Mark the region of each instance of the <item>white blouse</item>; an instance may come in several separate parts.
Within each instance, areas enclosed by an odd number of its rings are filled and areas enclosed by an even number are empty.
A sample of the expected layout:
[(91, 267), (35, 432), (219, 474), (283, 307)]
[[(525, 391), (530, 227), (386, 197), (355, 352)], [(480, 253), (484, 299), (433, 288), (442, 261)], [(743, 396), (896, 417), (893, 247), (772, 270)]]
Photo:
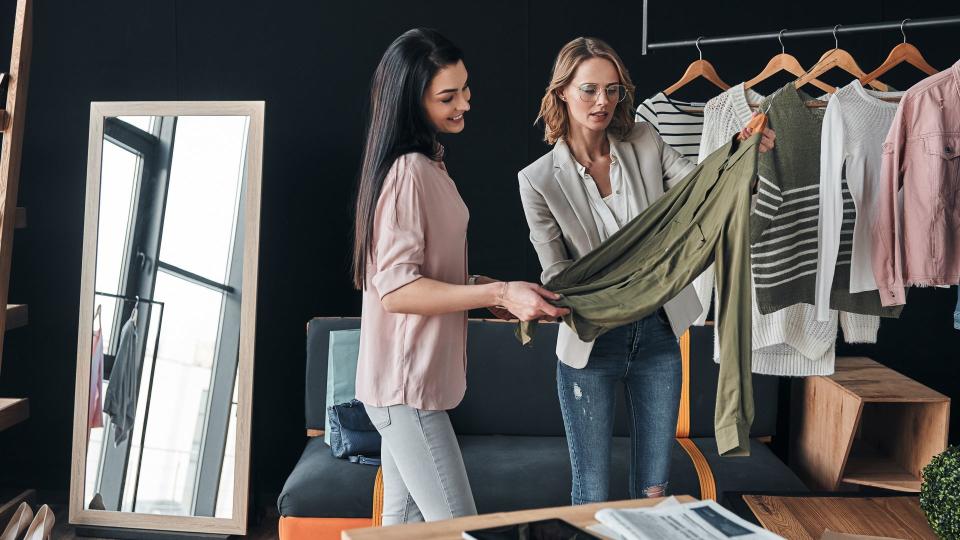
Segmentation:
[(605, 241), (623, 226), (637, 215), (638, 211), (635, 204), (630, 203), (636, 199), (627, 191), (632, 191), (629, 182), (624, 182), (622, 178), (622, 169), (620, 165), (620, 158), (612, 145), (610, 151), (611, 162), (609, 174), (611, 186), (611, 193), (606, 197), (602, 197), (594, 179), (586, 170), (585, 166), (574, 160), (577, 170), (582, 180), (591, 205), (591, 209), (601, 241)]

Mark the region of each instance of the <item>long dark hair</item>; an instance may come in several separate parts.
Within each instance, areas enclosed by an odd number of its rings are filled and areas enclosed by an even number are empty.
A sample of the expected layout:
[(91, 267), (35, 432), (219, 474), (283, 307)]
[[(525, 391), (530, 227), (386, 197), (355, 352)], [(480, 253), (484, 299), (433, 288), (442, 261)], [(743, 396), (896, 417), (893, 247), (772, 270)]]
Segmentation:
[(361, 290), (365, 288), (367, 260), (373, 253), (373, 227), (376, 208), (386, 176), (397, 157), (410, 152), (418, 152), (434, 159), (438, 158), (439, 146), (436, 140), (436, 131), (428, 119), (422, 103), (424, 94), (431, 80), (440, 69), (462, 60), (462, 53), (453, 43), (432, 29), (416, 28), (403, 33), (386, 50), (374, 74), (371, 86), (369, 120), (357, 193), (352, 271), (354, 286)]

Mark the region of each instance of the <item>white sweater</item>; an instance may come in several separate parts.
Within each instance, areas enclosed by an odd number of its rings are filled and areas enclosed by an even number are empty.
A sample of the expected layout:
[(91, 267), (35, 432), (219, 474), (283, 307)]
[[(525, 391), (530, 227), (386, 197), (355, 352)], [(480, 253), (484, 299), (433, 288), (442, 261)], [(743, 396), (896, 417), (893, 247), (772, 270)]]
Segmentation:
[[(816, 287), (816, 313), (818, 320), (828, 320), (830, 298), (838, 256), (850, 252), (850, 273), (849, 292), (854, 293), (876, 290), (877, 286), (872, 267), (872, 225), (879, 201), (879, 178), (882, 144), (897, 110), (897, 103), (883, 101), (880, 97), (900, 97), (904, 92), (878, 92), (864, 89), (858, 80), (854, 79), (851, 83), (837, 90), (826, 109), (821, 137), (819, 248)], [(841, 227), (843, 223), (842, 175), (844, 170), (849, 191), (856, 209), (852, 241), (841, 242)]]
[[(830, 375), (834, 370), (835, 346), (839, 326), (843, 327), (845, 340), (849, 343), (875, 343), (879, 322), (879, 317), (850, 314), (831, 311), (828, 321), (816, 321), (814, 306), (798, 304), (767, 315), (760, 314), (754, 295), (752, 295), (752, 369), (753, 373), (786, 376)], [(710, 100), (705, 107), (704, 127), (699, 154), (700, 161), (725, 143), (745, 126), (752, 116), (749, 104), (759, 102), (764, 96), (745, 88), (741, 83)], [(694, 284), (703, 305), (708, 306), (714, 283), (714, 276), (712, 266)], [(719, 343), (715, 332), (714, 358), (718, 359)], [(706, 318), (706, 310), (699, 321)]]

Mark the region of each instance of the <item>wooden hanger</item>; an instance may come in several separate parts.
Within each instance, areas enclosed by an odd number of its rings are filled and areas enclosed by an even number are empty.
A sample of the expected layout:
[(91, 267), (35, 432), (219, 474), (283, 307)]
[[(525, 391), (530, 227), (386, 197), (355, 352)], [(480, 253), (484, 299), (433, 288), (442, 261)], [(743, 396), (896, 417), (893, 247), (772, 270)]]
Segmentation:
[(868, 84), (887, 72), (897, 65), (905, 62), (915, 67), (928, 75), (932, 75), (939, 72), (928, 63), (920, 52), (914, 45), (907, 43), (904, 28), (905, 23), (911, 19), (904, 19), (900, 27), (903, 38), (903, 42), (897, 45), (893, 48), (884, 62), (877, 68), (870, 73), (860, 78), (861, 84)]
[(696, 38), (696, 45), (700, 58), (689, 65), (681, 78), (675, 83), (662, 92), (668, 96), (697, 78), (701, 77), (723, 90), (729, 89), (730, 85), (724, 82), (719, 76), (716, 70), (710, 62), (703, 59), (702, 52), (699, 43), (703, 36)]
[[(744, 129), (750, 128), (752, 134), (753, 134), (762, 132), (766, 127), (768, 120), (766, 113), (761, 112), (761, 113), (754, 115), (748, 123), (744, 127)], [(746, 140), (742, 132), (737, 136), (740, 141)]]
[[(857, 78), (865, 77), (866, 73), (860, 68), (850, 53), (838, 47), (836, 31), (842, 25), (835, 25), (833, 34), (835, 41), (835, 48), (826, 52), (811, 69), (801, 76), (795, 82), (795, 87), (798, 89), (824, 73), (836, 67), (842, 69)], [(874, 80), (868, 84), (876, 90), (884, 91), (888, 91), (888, 86), (878, 80)]]
[[(778, 34), (778, 40), (781, 45), (781, 53), (776, 55), (769, 61), (764, 69), (755, 77), (744, 83), (744, 88), (748, 89), (782, 71), (785, 71), (798, 77), (802, 76), (807, 72), (793, 55), (785, 53), (785, 49), (782, 39), (782, 34), (787, 29), (783, 29)], [(809, 83), (825, 92), (831, 93), (835, 92), (835, 88), (815, 78)]]

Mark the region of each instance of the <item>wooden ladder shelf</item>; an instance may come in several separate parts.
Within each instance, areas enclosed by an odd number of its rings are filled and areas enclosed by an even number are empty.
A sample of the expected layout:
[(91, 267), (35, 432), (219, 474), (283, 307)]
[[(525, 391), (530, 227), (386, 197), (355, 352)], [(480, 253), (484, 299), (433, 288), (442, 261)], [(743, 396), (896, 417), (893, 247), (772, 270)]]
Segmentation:
[[(31, 0), (17, 0), (9, 73), (0, 76), (0, 87), (6, 86), (6, 105), (0, 114), (0, 134), (2, 141), (0, 148), (0, 306), (6, 305), (6, 309), (0, 309), (0, 368), (2, 368), (3, 339), (6, 331), (25, 326), (28, 320), (28, 309), (26, 304), (8, 304), (14, 230), (26, 227), (26, 209), (17, 207), (17, 203), (30, 61), (31, 56), (32, 30)], [(0, 397), (0, 432), (26, 420), (29, 416), (29, 404), (26, 398)]]

